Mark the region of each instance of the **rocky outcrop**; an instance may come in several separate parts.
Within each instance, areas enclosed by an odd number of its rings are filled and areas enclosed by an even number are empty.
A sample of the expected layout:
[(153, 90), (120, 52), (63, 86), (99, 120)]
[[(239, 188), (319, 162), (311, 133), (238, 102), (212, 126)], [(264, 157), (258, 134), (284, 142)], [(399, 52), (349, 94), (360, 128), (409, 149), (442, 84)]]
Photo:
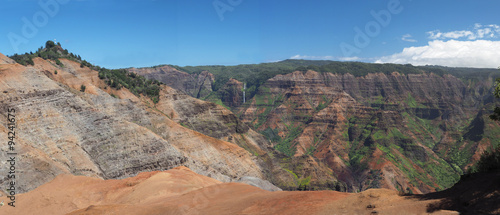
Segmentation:
[(150, 79), (158, 80), (167, 85), (183, 92), (193, 97), (198, 98), (204, 98), (212, 92), (212, 84), (215, 79), (214, 75), (206, 71), (204, 71), (199, 74), (189, 74), (185, 72), (180, 71), (172, 67), (168, 66), (158, 66), (160, 67), (144, 68), (131, 68), (127, 70), (133, 72)]
[(230, 79), (222, 88), (217, 91), (217, 92), (220, 96), (222, 103), (226, 105), (231, 108), (235, 108), (240, 106), (243, 104), (244, 100), (244, 94), (243, 92), (244, 88), (244, 84), (235, 79)]

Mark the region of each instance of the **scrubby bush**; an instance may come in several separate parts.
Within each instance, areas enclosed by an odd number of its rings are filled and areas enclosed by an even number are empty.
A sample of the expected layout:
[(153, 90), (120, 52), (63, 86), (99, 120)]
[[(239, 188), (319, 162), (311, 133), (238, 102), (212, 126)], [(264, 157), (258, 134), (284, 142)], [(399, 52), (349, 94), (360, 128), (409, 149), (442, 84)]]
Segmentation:
[(500, 147), (497, 147), (496, 149), (489, 152), (485, 152), (481, 157), (480, 159), (473, 167), (469, 168), (468, 172), (470, 173), (485, 172), (489, 172), (497, 170), (500, 170)]
[(111, 87), (118, 90), (124, 87), (130, 90), (133, 94), (137, 95), (142, 94), (150, 97), (153, 102), (157, 103), (159, 100), (160, 87), (161, 83), (155, 80), (149, 80), (143, 77), (130, 72), (124, 69), (111, 70), (103, 68), (99, 69), (99, 78), (105, 80), (106, 83)]
[(27, 53), (26, 53), (22, 55), (15, 54), (12, 56), (9, 57), (18, 63), (25, 66), (30, 65), (34, 65), (33, 59), (32, 61), (33, 56)]

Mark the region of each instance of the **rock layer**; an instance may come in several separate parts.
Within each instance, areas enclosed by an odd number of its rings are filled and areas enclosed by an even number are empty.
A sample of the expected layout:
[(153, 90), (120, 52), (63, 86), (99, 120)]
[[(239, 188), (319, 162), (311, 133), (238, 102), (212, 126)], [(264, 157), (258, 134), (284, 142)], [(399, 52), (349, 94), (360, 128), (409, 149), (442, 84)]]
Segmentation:
[[(53, 62), (36, 58), (34, 67), (26, 67), (16, 64), (2, 66), (0, 73), (0, 103), (1, 127), (0, 138), (7, 139), (6, 117), (7, 107), (16, 109), (17, 126), (16, 130), (18, 159), (21, 178), (16, 182), (20, 192), (25, 192), (51, 180), (60, 173), (67, 173), (107, 179), (129, 177), (145, 171), (165, 170), (181, 165), (187, 166), (196, 172), (226, 182), (239, 179), (244, 176), (264, 178), (263, 171), (252, 154), (237, 145), (207, 136), (184, 127), (169, 119), (168, 115), (148, 104), (147, 99), (135, 96), (125, 89), (113, 93), (123, 99), (114, 98), (107, 93), (110, 89), (97, 77), (97, 73), (72, 61), (61, 59), (64, 67), (55, 66)], [(0, 157), (3, 166), (7, 166), (6, 142), (2, 140)], [(3, 186), (10, 181), (1, 177), (0, 182)], [(86, 92), (79, 91), (81, 84), (86, 86)]]

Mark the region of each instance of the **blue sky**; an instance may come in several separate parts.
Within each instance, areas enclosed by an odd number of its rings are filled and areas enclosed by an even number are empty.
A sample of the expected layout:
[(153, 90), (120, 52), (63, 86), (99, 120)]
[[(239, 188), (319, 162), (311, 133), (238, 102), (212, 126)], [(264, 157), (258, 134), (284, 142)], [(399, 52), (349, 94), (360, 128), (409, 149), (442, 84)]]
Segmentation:
[[(0, 52), (7, 55), (34, 51), (48, 40), (55, 40), (72, 52), (78, 54), (92, 63), (109, 68), (140, 67), (162, 64), (189, 65), (229, 65), (270, 62), (288, 59), (310, 59), (351, 60), (369, 62), (411, 63), (416, 65), (435, 64), (450, 66), (500, 67), (500, 0), (467, 1), (445, 0), (436, 1), (426, 0), (359, 0), (347, 1), (327, 0), (305, 1), (283, 0), (266, 1), (256, 0), (20, 0), (1, 0), (1, 7)], [(379, 14), (378, 20), (373, 14)]]

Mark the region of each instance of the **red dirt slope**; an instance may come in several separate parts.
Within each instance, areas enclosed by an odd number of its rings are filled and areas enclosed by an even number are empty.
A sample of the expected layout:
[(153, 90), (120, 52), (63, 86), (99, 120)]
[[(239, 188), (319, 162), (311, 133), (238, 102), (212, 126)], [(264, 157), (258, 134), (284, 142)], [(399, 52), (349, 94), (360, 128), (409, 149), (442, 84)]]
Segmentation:
[[(30, 192), (17, 195), (16, 208), (5, 205), (0, 208), (1, 214), (90, 214), (201, 214), (205, 215), (218, 214), (370, 214), (459, 214), (448, 209), (459, 210), (455, 207), (441, 207), (452, 194), (456, 196), (457, 192), (446, 193), (446, 191), (430, 195), (399, 196), (397, 192), (385, 189), (372, 189), (361, 193), (353, 194), (330, 191), (291, 192), (287, 191), (270, 192), (249, 185), (236, 183), (222, 183), (211, 178), (199, 175), (184, 167), (178, 167), (167, 171), (142, 173), (135, 177), (119, 180), (104, 180), (81, 176), (61, 175), (52, 181)], [(488, 209), (485, 213), (494, 213), (496, 210)], [(9, 202), (7, 198), (1, 197), (0, 201)], [(485, 186), (491, 185), (484, 182)], [(462, 186), (468, 186), (471, 182)], [(479, 212), (475, 208), (473, 212)]]

